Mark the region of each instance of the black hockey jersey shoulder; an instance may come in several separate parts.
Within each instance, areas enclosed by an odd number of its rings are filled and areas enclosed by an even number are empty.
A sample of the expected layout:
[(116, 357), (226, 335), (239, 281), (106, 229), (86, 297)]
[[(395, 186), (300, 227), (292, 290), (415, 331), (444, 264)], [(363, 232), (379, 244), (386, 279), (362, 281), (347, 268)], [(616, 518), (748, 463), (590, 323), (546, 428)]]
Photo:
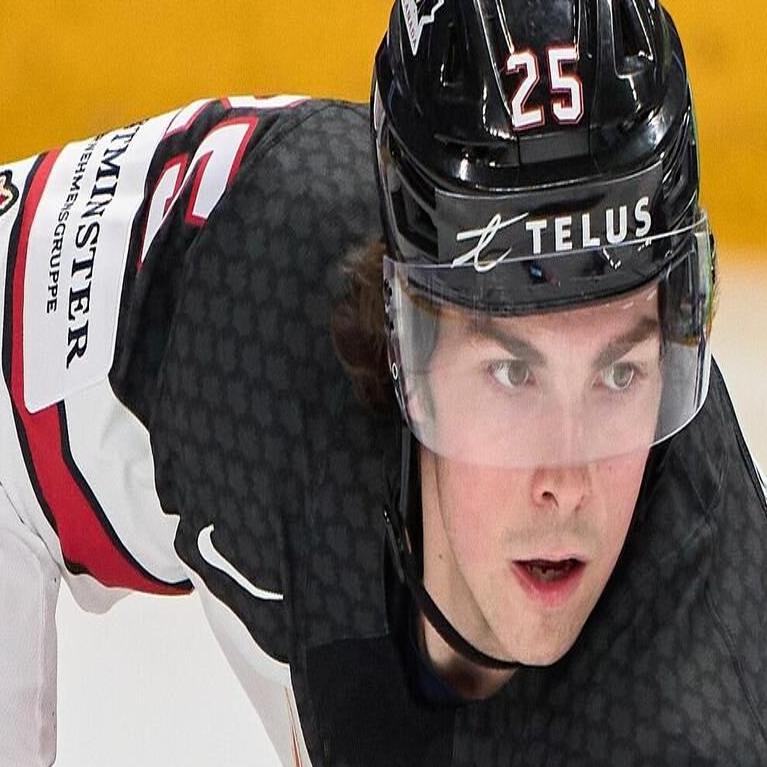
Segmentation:
[[(338, 401), (350, 396), (350, 386), (334, 353), (329, 331), (333, 302), (339, 286), (339, 263), (347, 251), (381, 236), (366, 112), (350, 105), (328, 102), (297, 108), (291, 126), (278, 129), (248, 157), (236, 179), (182, 259), (173, 302), (157, 308), (168, 313), (165, 337), (150, 329), (137, 334), (137, 344), (157, 344), (156, 384), (144, 396), (155, 463), (156, 486), (164, 509), (180, 516), (176, 547), (180, 555), (240, 617), (260, 645), (275, 658), (289, 658), (295, 589), (310, 542), (305, 522), (312, 512), (313, 489), (320, 480)], [(198, 547), (201, 533), (212, 528), (212, 542), (246, 579), (285, 599), (271, 603), (260, 600), (206, 562)]]
[[(324, 193), (346, 173), (344, 153), (349, 153), (355, 168), (366, 153), (364, 147), (367, 122), (367, 106), (327, 100), (294, 99), (280, 96), (263, 99), (248, 97), (194, 102), (180, 112), (154, 156), (146, 182), (147, 194), (146, 209), (137, 219), (134, 250), (139, 253), (129, 261), (122, 293), (115, 359), (110, 378), (115, 393), (148, 426), (157, 392), (158, 377), (183, 283), (183, 272), (203, 231), (207, 242), (214, 238), (225, 251), (237, 247), (244, 241), (227, 237), (226, 230), (233, 232), (228, 219), (237, 218), (256, 203), (247, 199), (259, 188), (265, 189), (264, 198), (268, 205), (242, 223), (251, 235), (266, 230), (270, 217), (305, 220), (306, 200), (296, 199), (297, 208), (287, 210), (288, 197), (311, 177), (325, 178), (316, 205), (331, 205), (332, 197)], [(204, 219), (193, 213), (197, 198), (205, 196), (205, 173), (213, 179), (208, 185), (220, 197)], [(167, 198), (161, 225), (152, 230), (152, 215), (155, 198)], [(228, 180), (217, 179), (211, 158), (219, 160), (219, 175), (229, 173)], [(269, 249), (258, 248), (262, 259), (271, 257)], [(276, 160), (264, 159), (273, 154)]]

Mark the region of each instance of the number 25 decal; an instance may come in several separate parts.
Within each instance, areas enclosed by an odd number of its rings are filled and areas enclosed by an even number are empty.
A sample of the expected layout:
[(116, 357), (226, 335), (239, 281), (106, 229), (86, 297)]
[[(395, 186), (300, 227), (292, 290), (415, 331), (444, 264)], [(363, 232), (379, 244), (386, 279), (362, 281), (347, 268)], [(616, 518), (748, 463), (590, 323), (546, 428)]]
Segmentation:
[[(563, 64), (577, 63), (578, 55), (576, 46), (554, 46), (547, 49), (550, 85), (552, 94), (552, 113), (559, 124), (574, 124), (579, 122), (584, 114), (582, 82), (576, 73), (563, 73)], [(510, 54), (505, 70), (510, 74), (523, 71), (524, 75), (512, 98), (512, 125), (516, 131), (545, 125), (544, 106), (527, 107), (527, 100), (540, 79), (539, 65), (536, 55), (529, 49)]]

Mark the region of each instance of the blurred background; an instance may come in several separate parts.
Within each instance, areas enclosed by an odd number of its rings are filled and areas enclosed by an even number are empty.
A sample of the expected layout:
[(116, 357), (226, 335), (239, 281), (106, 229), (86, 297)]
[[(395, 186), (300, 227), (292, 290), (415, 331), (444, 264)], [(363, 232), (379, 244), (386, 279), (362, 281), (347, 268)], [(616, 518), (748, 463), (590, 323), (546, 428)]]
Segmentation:
[[(388, 18), (389, 0), (290, 2), (104, 0), (100, 2), (27, 0), (0, 6), (0, 164), (176, 107), (205, 95), (291, 93), (367, 100), (372, 57)], [(60, 602), (59, 759), (60, 766), (120, 765), (277, 765), (258, 721), (208, 632), (196, 597), (160, 600), (134, 596), (118, 604), (106, 617), (80, 613), (64, 588)], [(767, 163), (767, 109), (762, 93), (767, 27), (758, 22), (763, 7), (754, 0), (731, 6), (687, 0), (666, 0), (684, 41), (697, 107), (702, 163), (702, 195), (718, 238), (723, 288), (713, 347), (732, 392), (746, 435), (763, 466), (767, 463), (767, 313), (767, 233), (761, 222), (761, 178)]]

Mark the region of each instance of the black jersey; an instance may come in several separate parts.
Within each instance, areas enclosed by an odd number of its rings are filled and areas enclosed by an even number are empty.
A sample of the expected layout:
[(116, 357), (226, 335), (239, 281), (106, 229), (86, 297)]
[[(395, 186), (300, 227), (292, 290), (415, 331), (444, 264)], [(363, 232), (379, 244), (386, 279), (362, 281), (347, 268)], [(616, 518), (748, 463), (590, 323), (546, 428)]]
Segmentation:
[(19, 566), (13, 578), (0, 577), (0, 609), (17, 593), (39, 606), (16, 621), (27, 641), (4, 644), (15, 657), (0, 712), (16, 723), (0, 740), (7, 763), (46, 764), (52, 759), (50, 619), (58, 574), (66, 576), (82, 605), (97, 610), (125, 588), (168, 594), (198, 589), (215, 633), (265, 724), (284, 765), (436, 766), (758, 764), (766, 763), (767, 645), (762, 641), (767, 542), (767, 502), (717, 370), (704, 409), (689, 426), (651, 454), (630, 535), (608, 586), (571, 651), (550, 668), (520, 670), (488, 701), (429, 703), (408, 672), (408, 599), (388, 566), (382, 510), (387, 476), (397, 475), (396, 417), (360, 406), (333, 350), (329, 329), (332, 306), (344, 289), (338, 264), (346, 252), (381, 236), (366, 108), (337, 102), (245, 98), (206, 102), (0, 170), (0, 253), (6, 254), (4, 291), (0, 553)]

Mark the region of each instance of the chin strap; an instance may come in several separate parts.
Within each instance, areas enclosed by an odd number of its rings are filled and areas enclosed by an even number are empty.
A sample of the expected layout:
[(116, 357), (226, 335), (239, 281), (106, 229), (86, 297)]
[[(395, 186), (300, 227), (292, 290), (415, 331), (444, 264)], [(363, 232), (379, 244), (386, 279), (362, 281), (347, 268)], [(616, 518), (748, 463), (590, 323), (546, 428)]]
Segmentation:
[(412, 501), (415, 469), (411, 456), (414, 439), (404, 422), (401, 426), (401, 456), (399, 498), (388, 476), (386, 480), (387, 496), (383, 509), (387, 538), (397, 574), (401, 583), (406, 585), (421, 612), (444, 641), (454, 650), (468, 660), (478, 665), (495, 670), (511, 670), (521, 667), (521, 663), (498, 659), (484, 653), (467, 641), (453, 626), (438, 607), (424, 587), (417, 560), (412, 550), (406, 528), (407, 513)]

